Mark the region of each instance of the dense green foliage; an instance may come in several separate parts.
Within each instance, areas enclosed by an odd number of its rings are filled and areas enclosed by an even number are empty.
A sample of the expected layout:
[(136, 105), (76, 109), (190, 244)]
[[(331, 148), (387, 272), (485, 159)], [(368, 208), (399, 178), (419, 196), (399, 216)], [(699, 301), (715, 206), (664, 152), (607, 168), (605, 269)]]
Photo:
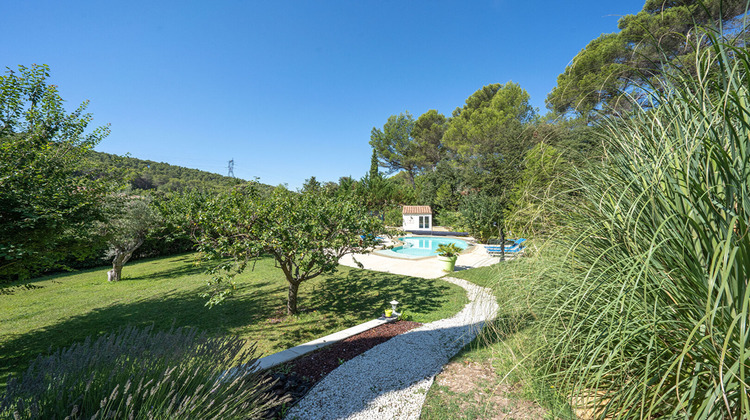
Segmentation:
[[(20, 419), (95, 418), (243, 419), (260, 418), (269, 410), (283, 401), (270, 392), (270, 381), (251, 369), (257, 365), (253, 346), (247, 347), (245, 341), (233, 336), (209, 337), (193, 328), (179, 328), (156, 332), (150, 326), (143, 329), (129, 327), (93, 339), (89, 337), (83, 342), (36, 358), (23, 375), (10, 380), (4, 393), (0, 395), (0, 417)], [(232, 374), (239, 366), (243, 374)]]
[(503, 199), (499, 197), (476, 193), (467, 195), (462, 201), (461, 208), (461, 214), (470, 234), (482, 243), (488, 243), (491, 237), (500, 236), (504, 217)]
[(127, 156), (119, 156), (102, 152), (88, 151), (86, 157), (90, 170), (101, 176), (112, 178), (127, 185), (133, 190), (147, 190), (163, 192), (179, 192), (193, 190), (220, 191), (229, 189), (246, 181), (200, 170), (171, 165), (167, 163), (139, 159)]
[(526, 153), (525, 161), (526, 165), (518, 182), (514, 187), (510, 199), (512, 207), (508, 212), (510, 225), (527, 234), (545, 236), (551, 234), (562, 221), (560, 217), (561, 212), (573, 207), (574, 203), (569, 196), (572, 188), (570, 180), (573, 166), (554, 146), (544, 143), (540, 143)]
[(626, 120), (609, 119), (600, 127), (609, 157), (601, 169), (592, 171), (580, 181), (581, 203), (573, 210), (571, 226), (576, 234), (565, 244), (570, 250), (563, 266), (565, 275), (548, 276), (540, 289), (552, 295), (548, 303), (545, 357), (548, 374), (562, 394), (597, 416), (611, 418), (745, 418), (750, 411), (750, 388), (747, 382), (750, 359), (750, 291), (747, 280), (750, 269), (750, 119), (750, 52), (717, 41), (717, 36), (695, 44), (712, 46), (698, 51), (697, 76), (679, 67), (659, 86), (648, 87), (655, 97), (647, 110), (635, 107)]
[(644, 83), (662, 78), (666, 69), (677, 67), (695, 74), (695, 54), (700, 45), (695, 42), (708, 42), (704, 39), (699, 40), (689, 35), (695, 33), (695, 25), (716, 28), (721, 27), (725, 33), (733, 37), (741, 35), (736, 41), (745, 40), (746, 30), (743, 18), (747, 5), (746, 0), (696, 0), (674, 1), (648, 0), (639, 14), (623, 16), (618, 23), (621, 32), (602, 35), (588, 44), (558, 78), (556, 86), (547, 98), (548, 107), (558, 113), (574, 112), (587, 117), (594, 115), (592, 111), (602, 109), (609, 113), (627, 112), (631, 107), (648, 105), (648, 90)]
[[(436, 222), (457, 229), (468, 228), (482, 240), (487, 240), (495, 232), (501, 236), (506, 227), (507, 214), (517, 205), (511, 200), (525, 198), (512, 192), (517, 189), (525, 167), (528, 155), (535, 145), (542, 143), (552, 144), (560, 150), (560, 159), (566, 162), (584, 162), (594, 149), (583, 125), (577, 121), (564, 120), (554, 121), (538, 118), (529, 103), (529, 94), (515, 83), (486, 85), (468, 97), (464, 106), (456, 109), (450, 119), (431, 109), (415, 121), (409, 113), (390, 116), (383, 129), (373, 128), (370, 144), (380, 165), (392, 171), (403, 170), (394, 177), (376, 179), (374, 170), (356, 185), (356, 189), (370, 209), (388, 214), (388, 224), (401, 225), (395, 208), (399, 205), (410, 204), (431, 205), (436, 216)], [(468, 206), (466, 196), (491, 197), (496, 211), (487, 225), (480, 229), (477, 223), (486, 225), (487, 221), (466, 220), (473, 216), (472, 209), (460, 209)], [(559, 173), (568, 165), (558, 165)]]
[(82, 156), (108, 134), (108, 128), (103, 126), (87, 132), (92, 116), (85, 113), (85, 102), (72, 112), (66, 112), (56, 86), (47, 84), (49, 68), (35, 65), (30, 68), (19, 66), (17, 71), (9, 71), (0, 78), (0, 282), (26, 277), (60, 265), (63, 259), (90, 257), (96, 236), (94, 232), (95, 222), (103, 220), (102, 198), (109, 192), (105, 183), (80, 175)]

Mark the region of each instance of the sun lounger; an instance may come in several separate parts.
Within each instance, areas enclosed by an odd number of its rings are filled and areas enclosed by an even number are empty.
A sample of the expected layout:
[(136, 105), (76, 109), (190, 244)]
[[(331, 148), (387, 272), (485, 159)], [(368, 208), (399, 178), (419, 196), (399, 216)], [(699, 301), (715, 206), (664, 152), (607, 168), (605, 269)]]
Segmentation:
[(485, 248), (490, 256), (500, 256), (503, 252), (511, 254), (521, 252), (524, 248), (521, 244), (525, 241), (524, 237), (514, 241), (512, 245), (505, 245), (503, 248), (499, 245), (485, 245)]

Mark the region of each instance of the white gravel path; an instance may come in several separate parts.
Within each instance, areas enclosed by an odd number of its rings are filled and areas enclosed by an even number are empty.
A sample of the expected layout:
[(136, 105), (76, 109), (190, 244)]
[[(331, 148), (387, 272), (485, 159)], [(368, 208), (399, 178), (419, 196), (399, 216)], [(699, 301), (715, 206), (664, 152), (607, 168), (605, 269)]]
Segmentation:
[(466, 289), (470, 302), (455, 316), (426, 324), (395, 337), (377, 346), (341, 365), (312, 388), (304, 398), (287, 413), (285, 419), (418, 419), (428, 390), (435, 376), (450, 359), (454, 355), (474, 338), (486, 321), (496, 318), (498, 305), (490, 290), (456, 278), (443, 279)]

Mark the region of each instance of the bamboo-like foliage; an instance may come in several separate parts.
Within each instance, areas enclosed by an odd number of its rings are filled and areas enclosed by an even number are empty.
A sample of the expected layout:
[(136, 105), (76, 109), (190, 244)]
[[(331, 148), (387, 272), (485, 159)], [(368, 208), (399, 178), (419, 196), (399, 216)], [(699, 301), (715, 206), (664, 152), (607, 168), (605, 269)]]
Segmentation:
[(548, 301), (546, 333), (548, 341), (546, 369), (555, 386), (588, 416), (603, 418), (629, 418), (750, 419), (750, 287), (750, 93), (750, 53), (708, 34), (710, 47), (696, 53), (697, 78), (674, 69), (648, 89), (654, 96), (651, 110), (637, 109), (627, 117), (604, 121), (599, 131), (606, 137), (608, 158), (603, 168), (580, 178), (582, 202), (572, 219), (579, 236), (567, 241), (569, 252), (564, 265), (569, 277), (553, 277), (546, 287), (554, 292)]
[[(221, 337), (211, 338), (191, 328), (179, 328), (168, 331), (152, 332), (151, 327), (143, 329), (128, 327), (116, 333), (103, 335), (95, 340), (89, 340), (35, 359), (24, 374), (17, 378), (11, 378), (4, 394), (0, 394), (0, 418), (27, 419), (144, 419), (148, 418), (191, 419), (205, 419), (260, 418), (266, 416), (269, 409), (283, 402), (269, 392), (269, 381), (253, 370), (257, 359), (253, 358), (254, 346), (244, 350), (245, 341), (235, 337)], [(247, 374), (240, 375), (239, 364)]]

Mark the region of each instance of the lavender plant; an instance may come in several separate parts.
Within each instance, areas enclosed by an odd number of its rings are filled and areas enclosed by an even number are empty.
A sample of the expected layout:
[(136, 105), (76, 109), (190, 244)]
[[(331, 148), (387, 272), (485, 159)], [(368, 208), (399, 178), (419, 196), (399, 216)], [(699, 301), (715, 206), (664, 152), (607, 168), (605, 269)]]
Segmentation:
[(83, 342), (37, 358), (22, 375), (10, 379), (5, 392), (0, 398), (0, 417), (19, 419), (63, 419), (139, 418), (202, 419), (260, 418), (282, 401), (268, 392), (272, 383), (254, 369), (257, 360), (254, 356), (254, 345), (247, 347), (244, 340), (234, 337), (210, 337), (192, 328), (180, 328), (156, 332), (150, 327), (143, 328), (127, 327), (116, 333), (105, 334), (94, 340), (89, 337)]

